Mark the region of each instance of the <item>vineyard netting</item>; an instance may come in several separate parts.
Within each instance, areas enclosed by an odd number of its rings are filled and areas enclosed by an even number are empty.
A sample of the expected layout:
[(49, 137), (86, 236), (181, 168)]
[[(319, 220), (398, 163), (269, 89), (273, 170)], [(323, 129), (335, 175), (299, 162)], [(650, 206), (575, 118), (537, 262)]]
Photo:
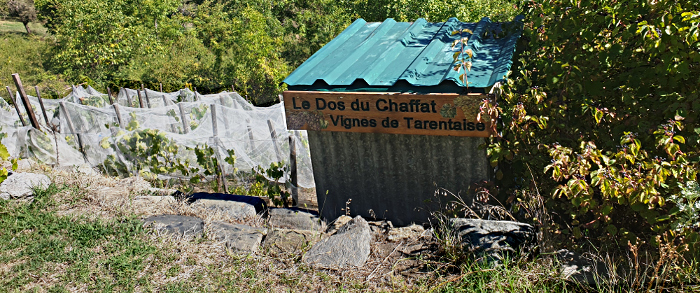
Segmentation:
[(185, 89), (170, 93), (149, 90), (141, 91), (122, 88), (112, 103), (107, 95), (92, 88), (76, 86), (70, 95), (60, 100), (42, 99), (47, 118), (43, 116), (39, 99), (29, 95), (29, 100), (42, 129), (31, 128), (19, 94), (15, 94), (14, 100), (28, 126), (24, 126), (14, 107), (0, 98), (0, 139), (12, 156), (31, 159), (42, 163), (61, 166), (77, 166), (88, 164), (106, 174), (123, 177), (139, 174), (145, 177), (164, 179), (180, 178), (184, 179), (199, 178), (212, 179), (218, 167), (228, 175), (243, 176), (252, 172), (258, 166), (264, 169), (274, 162), (290, 163), (290, 140), (296, 148), (298, 186), (308, 188), (314, 187), (314, 182), (306, 131), (287, 131), (282, 103), (268, 107), (256, 107), (234, 92), (204, 95)]

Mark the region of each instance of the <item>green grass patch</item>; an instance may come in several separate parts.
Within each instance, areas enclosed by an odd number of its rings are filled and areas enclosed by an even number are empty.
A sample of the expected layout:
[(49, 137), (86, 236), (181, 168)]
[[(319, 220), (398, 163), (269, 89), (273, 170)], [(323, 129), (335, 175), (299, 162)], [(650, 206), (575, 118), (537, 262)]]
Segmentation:
[[(9, 20), (0, 20), (0, 33), (9, 33), (26, 34), (26, 30), (23, 24), (20, 22)], [(31, 23), (28, 25), (32, 33), (38, 35), (43, 36), (47, 35), (47, 29), (40, 23)]]
[(56, 292), (62, 292), (69, 283), (84, 283), (90, 290), (123, 291), (132, 291), (137, 284), (136, 274), (144, 268), (144, 260), (158, 253), (156, 248), (148, 242), (145, 232), (140, 221), (134, 217), (128, 217), (110, 220), (89, 219), (83, 216), (59, 216), (55, 211), (56, 203), (51, 196), (65, 188), (53, 184), (44, 190), (37, 190), (35, 200), (29, 204), (10, 201), (0, 201), (0, 263), (7, 267), (0, 272), (0, 292), (18, 292), (30, 289), (40, 276), (51, 276), (58, 281), (50, 290)]
[(28, 95), (36, 95), (33, 86), (39, 86), (43, 98), (53, 98), (62, 97), (68, 94), (70, 87), (66, 88), (66, 85), (61, 76), (50, 71), (45, 63), (47, 52), (53, 47), (53, 41), (51, 36), (43, 36), (35, 34), (29, 35), (11, 30), (16, 24), (5, 22), (0, 22), (0, 86), (2, 86), (2, 91), (0, 91), (0, 97), (7, 98), (7, 93), (4, 87), (9, 86), (14, 92), (16, 88), (11, 75), (18, 72), (22, 80)]

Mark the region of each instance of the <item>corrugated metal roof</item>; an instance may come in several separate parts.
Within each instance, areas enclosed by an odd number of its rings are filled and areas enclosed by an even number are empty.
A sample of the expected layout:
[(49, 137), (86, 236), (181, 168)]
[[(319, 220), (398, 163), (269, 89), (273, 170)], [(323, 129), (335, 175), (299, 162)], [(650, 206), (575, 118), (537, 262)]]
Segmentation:
[(469, 38), (467, 45), (474, 53), (471, 70), (468, 74), (469, 88), (486, 88), (503, 79), (511, 66), (516, 42), (521, 34), (522, 28), (521, 15), (512, 22), (500, 23), (491, 22), (487, 17), (476, 23), (463, 23), (454, 18), (442, 23), (430, 23), (421, 18), (412, 23), (408, 22), (397, 22), (390, 18), (382, 22), (368, 22), (358, 19), (301, 65), (283, 81), (292, 89), (315, 85), (321, 81), (332, 88), (337, 87), (346, 88), (356, 83), (371, 87), (390, 87), (403, 80), (414, 87), (427, 87), (441, 85), (447, 80), (460, 87), (466, 86), (459, 77), (460, 73), (453, 70), (453, 54), (459, 51), (459, 47), (452, 47), (452, 43), (461, 36), (452, 34), (454, 30), (470, 29), (472, 34), (465, 33), (464, 36)]

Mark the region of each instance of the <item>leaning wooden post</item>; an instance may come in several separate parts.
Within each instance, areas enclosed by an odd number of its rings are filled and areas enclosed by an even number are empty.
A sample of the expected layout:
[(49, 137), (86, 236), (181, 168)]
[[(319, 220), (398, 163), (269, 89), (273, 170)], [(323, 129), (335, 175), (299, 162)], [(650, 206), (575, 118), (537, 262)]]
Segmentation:
[(140, 91), (138, 89), (137, 92), (138, 95), (140, 108), (145, 108), (144, 102)]
[(144, 84), (141, 84), (143, 93), (144, 93), (145, 98), (147, 107), (150, 108), (151, 108), (150, 100), (148, 96), (147, 92), (144, 86)]
[[(214, 149), (217, 159), (217, 167), (219, 170), (219, 181), (221, 182), (224, 192), (228, 194), (227, 184), (225, 178), (226, 176), (224, 166), (221, 158), (217, 149)], [(213, 141), (218, 145), (224, 145), (219, 143), (218, 132), (217, 119), (216, 104), (211, 104), (210, 106), (212, 122), (213, 132)]]
[(15, 73), (16, 74), (12, 74), (12, 76), (19, 92), (19, 93), (28, 115), (31, 123), (34, 128), (39, 129), (40, 129), (40, 126), (37, 119), (36, 119), (35, 115), (25, 91), (22, 85), (19, 75)]
[(107, 88), (107, 93), (110, 104), (114, 104), (114, 101), (113, 101), (111, 89), (108, 86)]
[(49, 121), (48, 116), (46, 112), (45, 107), (41, 98), (40, 93), (38, 86), (35, 86), (35, 89), (38, 101), (40, 105), (41, 110), (45, 119), (45, 120), (47, 127), (51, 127), (49, 125)]
[(178, 103), (179, 113), (180, 111), (181, 120), (183, 128), (183, 132), (186, 134), (189, 133), (189, 124), (187, 120), (187, 117), (184, 110), (183, 105), (182, 103)]
[(277, 141), (277, 135), (272, 121), (267, 119), (267, 123), (269, 128), (272, 141), (278, 162), (283, 162)]
[(13, 95), (9, 86), (6, 86), (6, 89), (9, 95), (13, 105), (17, 113), (22, 124), (22, 126), (27, 126), (27, 124), (23, 117), (17, 104), (16, 97)]
[(246, 119), (246, 122), (248, 135), (250, 142), (251, 152), (255, 149), (255, 145), (254, 136), (252, 130), (251, 123), (249, 119)]
[(289, 143), (290, 151), (290, 185), (291, 194), (293, 201), (293, 205), (296, 206), (298, 202), (298, 186), (297, 163), (296, 140), (294, 135), (289, 135), (288, 139)]
[(218, 128), (216, 108), (216, 104), (211, 104), (210, 106), (212, 122), (213, 136), (213, 137), (217, 137), (218, 135)]
[(120, 127), (120, 128), (124, 128), (122, 120), (118, 103), (117, 103), (112, 104), (112, 105), (114, 109), (118, 123)]
[(121, 89), (120, 87), (120, 92), (123, 91), (125, 96), (126, 96), (127, 102), (127, 107), (132, 107), (133, 102), (126, 89), (122, 87)]
[(68, 113), (65, 106), (65, 102), (64, 101), (60, 101), (59, 103), (62, 114), (64, 115), (66, 119), (67, 125), (71, 133), (76, 135), (79, 147), (79, 150), (82, 154), (84, 158), (84, 161), (89, 164), (87, 157), (82, 141), (81, 134), (76, 132), (75, 129), (72, 119)]

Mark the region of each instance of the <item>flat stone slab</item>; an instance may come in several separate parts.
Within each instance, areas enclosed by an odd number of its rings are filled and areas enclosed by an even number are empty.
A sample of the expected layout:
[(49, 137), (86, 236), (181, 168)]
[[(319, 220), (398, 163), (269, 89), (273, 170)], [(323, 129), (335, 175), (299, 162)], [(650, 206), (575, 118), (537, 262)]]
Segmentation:
[(0, 199), (8, 200), (12, 198), (15, 199), (28, 197), (33, 195), (33, 188), (46, 188), (52, 183), (49, 177), (43, 174), (29, 173), (13, 173), (9, 176), (0, 185)]
[(292, 254), (301, 252), (304, 248), (314, 244), (320, 240), (322, 236), (320, 232), (305, 230), (276, 229), (266, 235), (262, 246), (265, 251), (273, 255)]
[(195, 217), (179, 215), (156, 215), (148, 217), (144, 221), (144, 225), (147, 226), (151, 225), (156, 229), (164, 229), (167, 233), (185, 236), (199, 236), (203, 234), (204, 223), (202, 219)]
[(370, 244), (372, 240), (371, 230), (367, 222), (362, 217), (357, 216), (339, 229), (337, 233), (327, 238), (322, 239), (309, 250), (303, 257), (304, 262), (314, 267), (321, 268), (338, 269), (352, 267), (359, 267), (364, 265), (368, 258), (370, 253)]
[(225, 241), (227, 247), (235, 251), (242, 252), (253, 253), (257, 252), (264, 235), (268, 231), (264, 228), (257, 228), (245, 225), (237, 224), (232, 224), (220, 222), (213, 222), (211, 228), (215, 240), (221, 241)]
[(535, 229), (530, 225), (523, 223), (508, 221), (498, 221), (475, 219), (456, 218), (450, 220), (450, 224), (454, 232), (461, 240), (463, 247), (468, 249), (473, 252), (480, 254), (485, 254), (509, 252), (514, 252), (518, 249), (532, 243), (535, 239)]
[(188, 201), (194, 205), (201, 205), (209, 209), (215, 209), (224, 211), (236, 219), (243, 219), (257, 216), (257, 215), (265, 212), (266, 208), (265, 201), (257, 197), (218, 193), (194, 193), (189, 197)]
[(274, 208), (269, 210), (269, 223), (272, 227), (279, 228), (284, 228), (298, 230), (311, 230), (320, 231), (324, 226), (317, 213), (299, 208)]

